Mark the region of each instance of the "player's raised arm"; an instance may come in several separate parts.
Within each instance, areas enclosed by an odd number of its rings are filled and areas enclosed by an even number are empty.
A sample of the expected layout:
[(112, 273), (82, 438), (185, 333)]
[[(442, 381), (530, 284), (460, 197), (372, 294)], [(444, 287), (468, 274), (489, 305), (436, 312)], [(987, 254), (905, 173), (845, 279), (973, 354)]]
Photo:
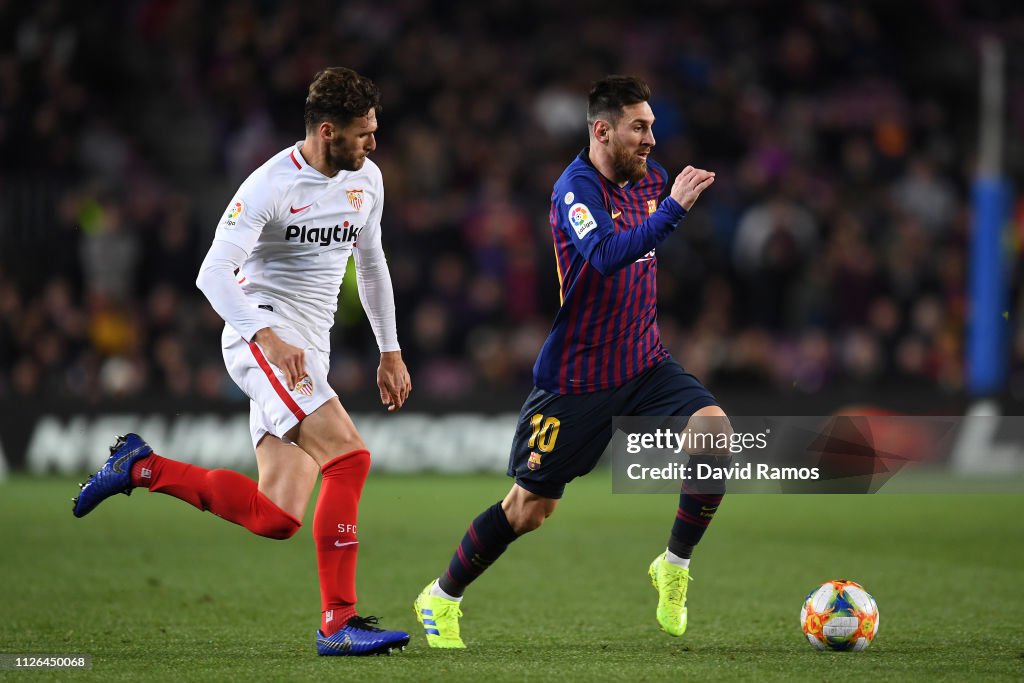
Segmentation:
[[(588, 178), (578, 178), (573, 184), (574, 189), (557, 193), (566, 197), (572, 196), (574, 201), (568, 204), (564, 201), (558, 202), (562, 225), (568, 226), (567, 232), (586, 260), (603, 275), (610, 275), (631, 264), (653, 249), (671, 234), (688, 212), (679, 200), (688, 198), (695, 190), (688, 184), (695, 176), (691, 174), (687, 181), (680, 181), (681, 173), (673, 186), (673, 195), (663, 201), (657, 210), (639, 225), (629, 230), (616, 231), (613, 220), (605, 206), (600, 190), (594, 181)], [(678, 185), (679, 199), (674, 197)], [(696, 198), (689, 202), (691, 207)]]

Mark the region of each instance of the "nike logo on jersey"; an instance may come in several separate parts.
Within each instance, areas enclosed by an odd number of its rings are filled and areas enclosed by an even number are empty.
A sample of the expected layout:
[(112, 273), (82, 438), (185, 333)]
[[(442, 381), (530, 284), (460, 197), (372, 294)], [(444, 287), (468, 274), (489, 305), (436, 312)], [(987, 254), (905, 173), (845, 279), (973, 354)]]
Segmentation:
[(334, 545), (337, 547), (344, 547), (353, 545), (358, 544), (358, 541), (344, 542), (339, 541), (335, 541)]
[(612, 211), (611, 216), (612, 220), (614, 220), (618, 219), (621, 215), (621, 211)]
[(289, 207), (289, 209), (292, 214), (296, 214), (305, 210), (312, 206), (312, 203), (298, 208), (293, 207)]
[(643, 256), (641, 258), (637, 259), (635, 263), (647, 262), (653, 260), (655, 257), (655, 250), (653, 249), (648, 252)]

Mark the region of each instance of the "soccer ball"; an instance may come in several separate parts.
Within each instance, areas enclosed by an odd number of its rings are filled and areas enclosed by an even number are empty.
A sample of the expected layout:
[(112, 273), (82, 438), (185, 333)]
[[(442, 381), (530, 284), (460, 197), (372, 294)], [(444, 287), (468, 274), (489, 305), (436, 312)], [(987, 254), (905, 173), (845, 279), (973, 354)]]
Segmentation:
[(862, 651), (868, 647), (877, 633), (879, 624), (879, 612), (874, 598), (857, 583), (847, 580), (833, 580), (823, 584), (809, 593), (803, 604), (800, 615), (801, 628), (812, 646), (819, 650), (852, 651)]

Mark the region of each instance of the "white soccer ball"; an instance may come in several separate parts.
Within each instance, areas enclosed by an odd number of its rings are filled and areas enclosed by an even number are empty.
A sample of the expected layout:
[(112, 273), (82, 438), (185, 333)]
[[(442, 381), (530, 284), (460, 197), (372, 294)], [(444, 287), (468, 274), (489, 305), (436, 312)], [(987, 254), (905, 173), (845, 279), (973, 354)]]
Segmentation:
[(879, 624), (879, 612), (874, 598), (861, 586), (855, 582), (847, 580), (833, 580), (825, 583), (809, 593), (803, 604), (800, 615), (801, 627), (809, 643), (818, 650), (861, 651), (868, 647), (877, 633)]

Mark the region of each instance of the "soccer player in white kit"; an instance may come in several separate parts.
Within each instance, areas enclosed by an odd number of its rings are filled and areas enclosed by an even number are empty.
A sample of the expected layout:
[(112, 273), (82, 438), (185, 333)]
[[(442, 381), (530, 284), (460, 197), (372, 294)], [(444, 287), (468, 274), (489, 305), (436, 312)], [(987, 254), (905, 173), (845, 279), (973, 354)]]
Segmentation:
[(350, 254), (355, 258), (358, 289), (381, 353), (377, 379), (381, 399), (390, 412), (402, 407), (412, 387), (397, 339), (393, 290), (381, 242), (383, 184), (380, 169), (367, 157), (375, 148), (379, 91), (370, 80), (347, 68), (335, 67), (320, 71), (311, 83), (305, 105), (306, 139), (278, 153), (250, 175), (228, 204), (196, 283), (225, 322), (222, 343), (227, 372), (250, 399), (250, 426), (259, 472), (259, 483), (231, 470), (207, 470), (156, 455), (138, 435), (119, 437), (105, 466), (84, 485), (73, 510), (81, 518), (110, 495), (141, 487), (172, 495), (266, 537), (284, 539), (298, 531), (319, 471), (322, 482), (313, 520), (322, 602), (316, 649), (320, 655), (385, 654), (408, 643), (408, 633), (378, 629), (376, 617), (360, 617), (356, 611), (357, 508), (371, 458), (360, 434), (327, 381), (329, 366), (329, 332), (335, 317), (339, 290)]

